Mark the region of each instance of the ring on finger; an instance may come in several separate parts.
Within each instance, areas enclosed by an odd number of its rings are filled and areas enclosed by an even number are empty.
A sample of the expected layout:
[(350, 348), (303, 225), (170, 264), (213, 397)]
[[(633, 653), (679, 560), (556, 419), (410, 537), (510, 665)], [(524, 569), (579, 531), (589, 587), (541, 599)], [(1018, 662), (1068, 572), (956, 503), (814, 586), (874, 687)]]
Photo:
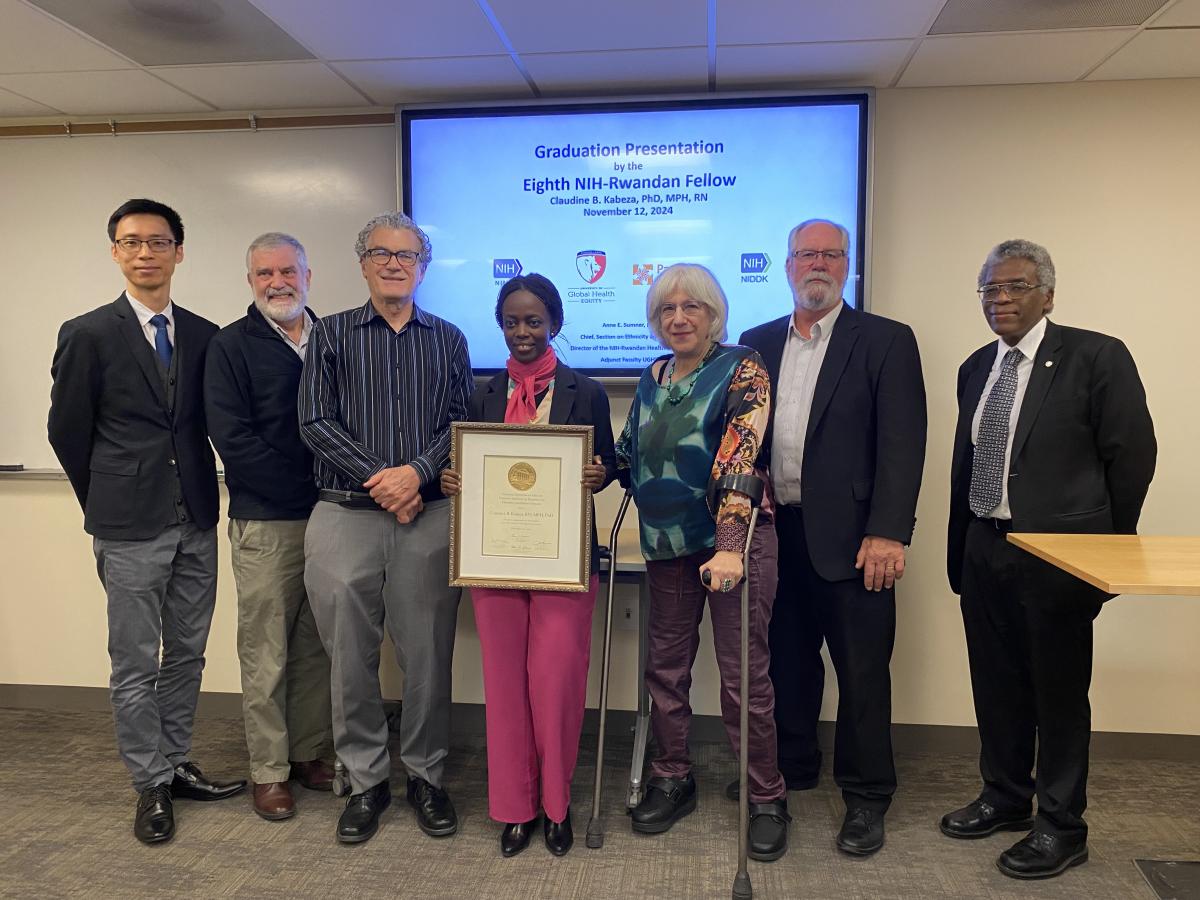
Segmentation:
[(733, 581), (727, 578), (722, 580), (721, 584), (721, 588), (722, 592), (727, 592), (731, 590), (733, 586)]

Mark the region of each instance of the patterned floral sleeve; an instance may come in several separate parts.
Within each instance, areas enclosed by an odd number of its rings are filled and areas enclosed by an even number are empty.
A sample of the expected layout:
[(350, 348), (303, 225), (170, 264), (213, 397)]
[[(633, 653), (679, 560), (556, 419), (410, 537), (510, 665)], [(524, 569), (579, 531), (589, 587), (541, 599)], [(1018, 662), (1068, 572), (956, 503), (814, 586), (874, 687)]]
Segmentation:
[[(759, 355), (753, 351), (739, 365), (730, 381), (729, 392), (732, 410), (713, 465), (711, 477), (714, 481), (726, 475), (753, 474), (769, 418), (771, 401), (769, 376)], [(751, 513), (751, 505), (748, 497), (740, 492), (726, 491), (720, 500), (716, 516), (716, 549), (742, 553), (745, 544)]]

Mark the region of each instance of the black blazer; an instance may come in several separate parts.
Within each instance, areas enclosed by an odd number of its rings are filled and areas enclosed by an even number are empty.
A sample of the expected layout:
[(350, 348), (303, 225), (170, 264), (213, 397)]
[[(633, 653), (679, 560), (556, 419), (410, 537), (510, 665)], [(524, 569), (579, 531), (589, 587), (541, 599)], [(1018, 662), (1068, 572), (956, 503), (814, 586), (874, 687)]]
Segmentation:
[[(307, 518), (316, 502), (317, 490), (314, 479), (312, 454), (300, 437), (297, 404), (303, 361), (252, 302), (245, 316), (221, 330), (209, 344), (205, 374), (205, 408), (209, 434), (222, 460), (230, 497), (229, 518), (268, 520), (295, 520)], [(307, 313), (314, 322), (316, 317), (309, 309)]]
[[(600, 457), (605, 469), (605, 477), (601, 490), (611, 483), (616, 473), (615, 445), (611, 426), (609, 401), (603, 387), (595, 381), (574, 371), (560, 361), (556, 369), (554, 391), (549, 414), (549, 424), (590, 425), (594, 427), (594, 454)], [(506, 371), (501, 371), (475, 390), (469, 402), (469, 421), (503, 423), (506, 409), (508, 376)], [(591, 566), (592, 573), (598, 571), (598, 544), (593, 503)]]
[[(1022, 402), (1014, 436), (1008, 475), (1008, 491), (1014, 531), (1050, 533), (1134, 533), (1155, 467), (1157, 446), (1143, 386), (1131, 355), (1121, 340), (1099, 333), (1058, 325), (1048, 321)], [(959, 368), (957, 385), (959, 411), (953, 450), (947, 565), (950, 584), (955, 593), (960, 593), (967, 528), (970, 521), (969, 491), (973, 457), (971, 423), (996, 353), (995, 340), (974, 352)]]
[[(817, 380), (805, 440), (801, 477), (801, 507), (811, 562), (819, 575), (830, 582), (862, 577), (853, 565), (864, 536), (871, 535), (910, 543), (923, 469), (927, 427), (926, 401), (919, 351), (911, 328), (898, 322), (843, 306), (832, 332)], [(758, 350), (770, 375), (772, 396), (778, 398), (782, 357), (791, 318), (791, 314), (744, 332), (738, 342)], [(769, 469), (775, 403), (760, 459)]]
[(206, 434), (201, 382), (208, 344), (218, 326), (175, 305), (175, 404), (171, 409), (153, 352), (124, 293), (115, 301), (67, 322), (61, 327), (51, 370), (53, 381), (48, 427), (49, 440), (74, 489), (85, 515), (84, 528), (92, 536), (109, 539), (149, 539), (177, 521), (174, 480), (178, 471), (183, 497), (193, 523), (204, 530), (215, 526), (218, 516), (218, 497), (214, 456)]

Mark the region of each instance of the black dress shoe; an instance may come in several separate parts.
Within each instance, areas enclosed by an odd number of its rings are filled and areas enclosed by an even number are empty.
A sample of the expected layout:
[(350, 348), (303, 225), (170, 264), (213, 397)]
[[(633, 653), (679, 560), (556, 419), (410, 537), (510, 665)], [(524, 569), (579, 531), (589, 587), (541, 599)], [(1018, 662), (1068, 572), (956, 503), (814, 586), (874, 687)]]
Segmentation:
[(1048, 833), (1035, 830), (999, 856), (996, 867), (1004, 874), (1013, 878), (1026, 879), (1049, 878), (1060, 874), (1069, 868), (1084, 863), (1088, 860), (1088, 850), (1085, 839), (1072, 840)]
[(391, 795), (389, 783), (385, 780), (361, 793), (351, 795), (339, 820), (336, 833), (338, 841), (345, 843), (358, 843), (367, 841), (376, 833), (381, 813), (391, 804)]
[(138, 802), (134, 825), (134, 833), (139, 841), (149, 844), (167, 841), (173, 837), (175, 828), (172, 799), (170, 786), (165, 783), (148, 788), (141, 792)]
[(877, 811), (860, 807), (847, 809), (842, 827), (837, 836), (836, 843), (839, 850), (852, 855), (863, 856), (869, 855), (879, 850), (884, 845), (884, 821), (883, 814)]
[(651, 777), (648, 782), (646, 795), (631, 813), (632, 829), (640, 833), (662, 833), (671, 828), (674, 823), (697, 808), (696, 783), (690, 772), (685, 778)]
[(552, 821), (548, 815), (544, 821), (544, 834), (545, 844), (552, 854), (560, 857), (565, 855), (573, 845), (573, 831), (569, 806), (565, 818), (561, 823)]
[(500, 848), (502, 856), (508, 858), (516, 855), (523, 851), (528, 845), (535, 826), (537, 822), (537, 816), (526, 822), (505, 824), (500, 837)]
[(457, 815), (448, 794), (442, 789), (421, 778), (409, 776), (407, 783), (407, 800), (416, 811), (417, 824), (423, 832), (432, 837), (448, 836), (454, 834), (458, 827)]
[(980, 838), (1001, 830), (1010, 830), (1023, 831), (1032, 828), (1032, 818), (1028, 812), (1003, 812), (998, 810), (988, 802), (980, 798), (962, 808), (942, 816), (939, 829), (948, 836), (963, 839)]
[(215, 801), (231, 797), (245, 790), (247, 783), (245, 779), (225, 782), (213, 781), (207, 778), (193, 762), (186, 761), (174, 766), (174, 777), (171, 787), (172, 797), (203, 801)]
[(749, 817), (748, 854), (750, 858), (761, 861), (774, 861), (783, 856), (787, 849), (787, 825), (792, 820), (787, 810), (786, 797), (771, 802), (759, 804), (749, 804)]

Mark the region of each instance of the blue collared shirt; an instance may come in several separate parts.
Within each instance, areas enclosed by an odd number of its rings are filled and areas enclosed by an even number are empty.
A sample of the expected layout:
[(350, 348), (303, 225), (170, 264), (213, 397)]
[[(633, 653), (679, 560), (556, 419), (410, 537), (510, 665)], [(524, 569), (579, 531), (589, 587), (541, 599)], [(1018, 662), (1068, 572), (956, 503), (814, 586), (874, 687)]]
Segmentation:
[(408, 464), (417, 470), (423, 487), (434, 483), (449, 461), (451, 422), (466, 419), (473, 383), (466, 339), (458, 328), (414, 305), (410, 321), (397, 333), (368, 301), (364, 306), (322, 318), (313, 325), (302, 376), (298, 403), (301, 436), (314, 453), (314, 472), (318, 489), (362, 491), (364, 482), (382, 469)]

